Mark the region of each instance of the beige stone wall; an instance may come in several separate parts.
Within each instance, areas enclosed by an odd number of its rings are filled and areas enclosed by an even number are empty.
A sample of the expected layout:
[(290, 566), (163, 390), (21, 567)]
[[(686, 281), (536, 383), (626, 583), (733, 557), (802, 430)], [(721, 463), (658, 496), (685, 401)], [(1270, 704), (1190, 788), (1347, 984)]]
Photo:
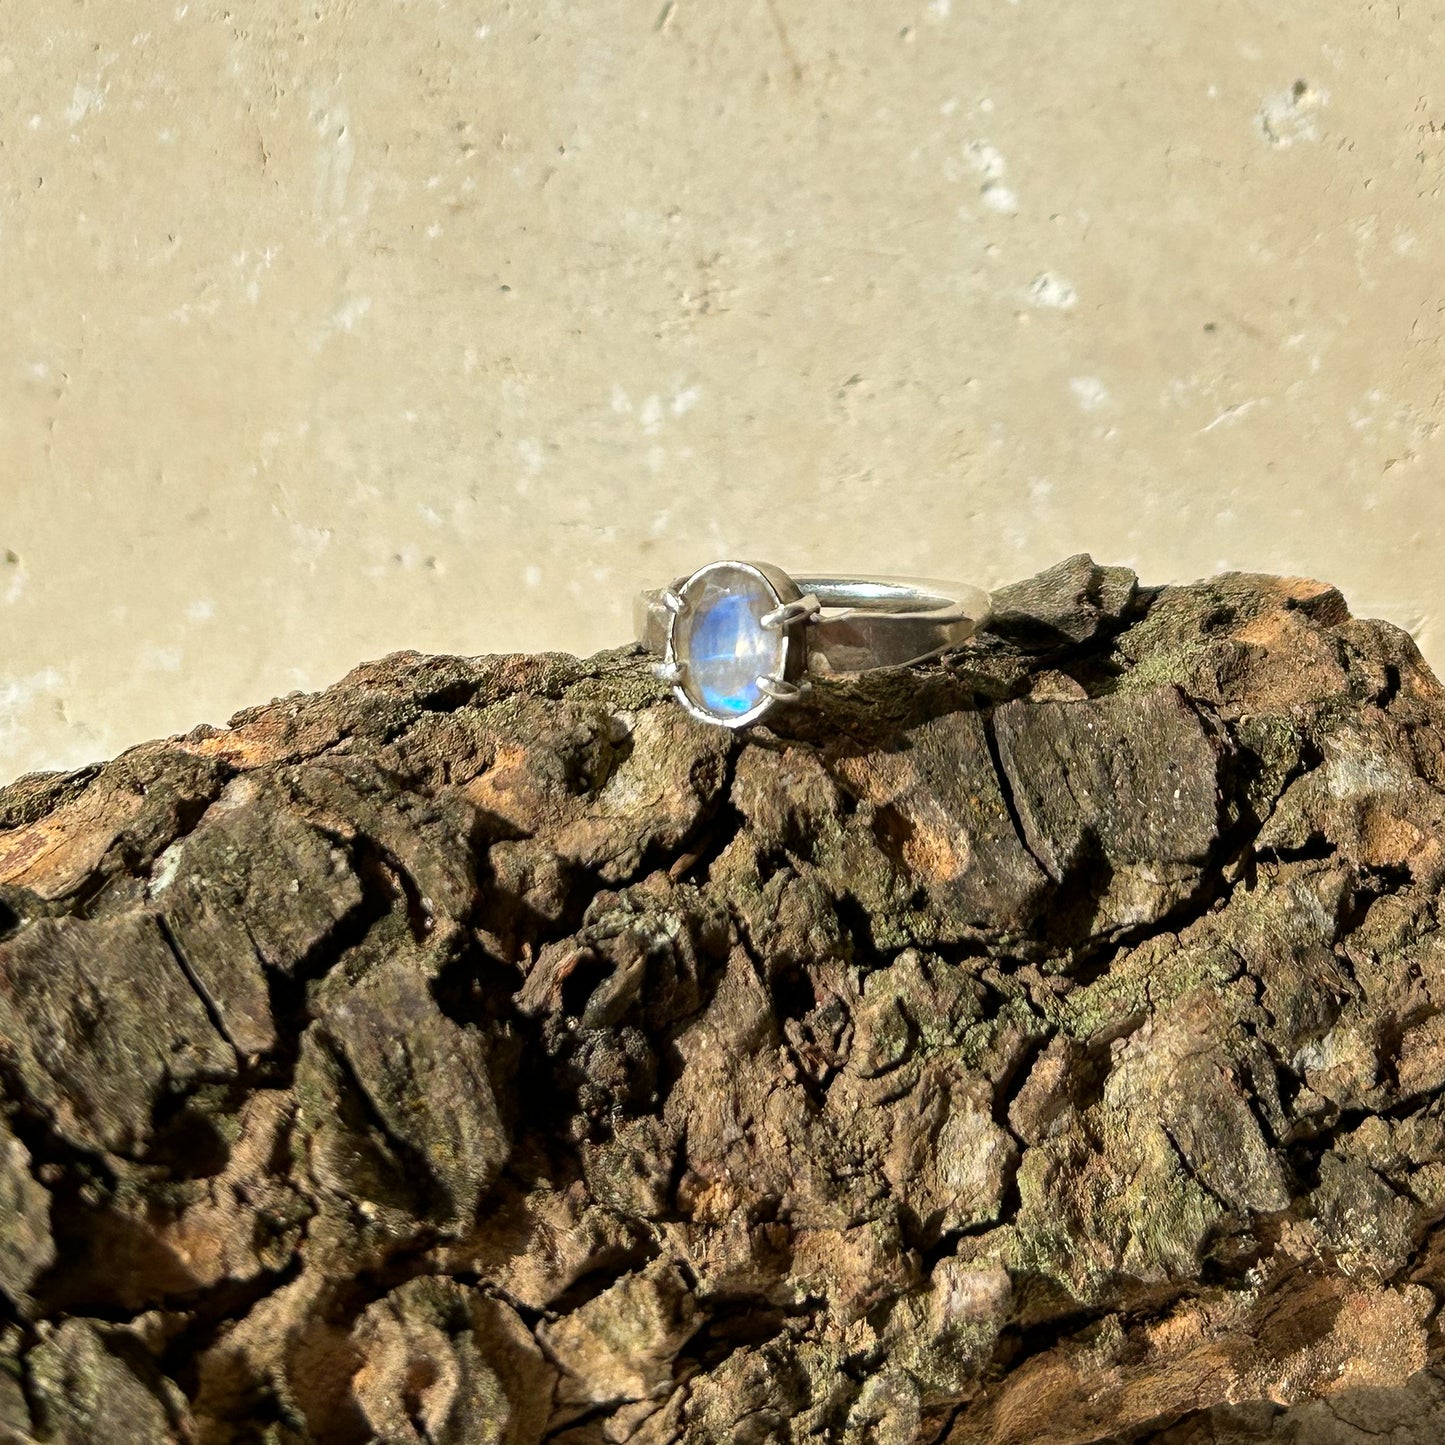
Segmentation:
[(632, 591), (721, 554), (757, 555), (787, 565), (953, 575), (996, 584), (1084, 548), (1160, 582), (1236, 567), (1327, 575), (1364, 611), (1391, 616), (1442, 660), (1440, 407), (1445, 378), (1445, 97), (1441, 21), (1430, 6), (1035, 0), (412, 1), (10, 0), (0, 21), (0, 375), (0, 774), (78, 763), (296, 687), (313, 687), (386, 650), (587, 649), (626, 640)]

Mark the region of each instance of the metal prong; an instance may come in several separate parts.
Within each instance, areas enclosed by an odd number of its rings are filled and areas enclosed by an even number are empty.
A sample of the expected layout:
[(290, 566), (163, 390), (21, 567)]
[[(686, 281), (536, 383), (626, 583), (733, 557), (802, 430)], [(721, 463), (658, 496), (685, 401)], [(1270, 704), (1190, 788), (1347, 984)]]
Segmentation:
[(678, 661), (663, 661), (654, 665), (653, 672), (663, 682), (675, 684), (681, 681), (686, 671), (686, 664)]
[(806, 681), (798, 682), (787, 681), (770, 675), (761, 675), (756, 680), (756, 685), (765, 695), (779, 702), (795, 702), (802, 698), (810, 689), (811, 684)]
[(759, 620), (759, 625), (768, 630), (780, 630), (795, 622), (806, 620), (821, 611), (821, 605), (816, 597), (810, 593), (799, 599), (782, 605), (763, 615)]
[(672, 588), (668, 588), (661, 593), (661, 600), (671, 613), (677, 614), (684, 610), (686, 603), (682, 595)]

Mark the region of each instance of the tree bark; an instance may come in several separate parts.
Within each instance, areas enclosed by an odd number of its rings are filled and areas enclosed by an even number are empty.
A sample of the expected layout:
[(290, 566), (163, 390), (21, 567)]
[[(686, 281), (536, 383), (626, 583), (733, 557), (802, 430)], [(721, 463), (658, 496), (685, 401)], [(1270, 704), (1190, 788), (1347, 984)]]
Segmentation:
[(849, 1445), (1408, 1444), (1445, 1438), (1445, 1360), (1436, 1306), (1445, 1282), (1445, 852), (1445, 694), (1400, 630), (1351, 618), (1337, 590), (1309, 581), (1237, 575), (1157, 590), (1079, 556), (1000, 594), (994, 630), (938, 662), (820, 686), (776, 728), (738, 736), (691, 721), (636, 654), (385, 658), (316, 696), (294, 696), (74, 774), (26, 777), (0, 793), (0, 1442), (226, 1445), (567, 1445), (835, 1441)]

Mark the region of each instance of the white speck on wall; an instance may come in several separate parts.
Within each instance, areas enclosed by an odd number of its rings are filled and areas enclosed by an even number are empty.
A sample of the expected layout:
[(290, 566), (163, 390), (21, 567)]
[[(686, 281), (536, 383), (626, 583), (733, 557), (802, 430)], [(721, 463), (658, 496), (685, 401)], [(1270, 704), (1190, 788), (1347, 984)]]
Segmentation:
[(7, 551), (0, 555), (0, 581), (4, 588), (0, 592), (0, 604), (11, 606), (18, 602), (27, 590), (29, 582), (29, 574), (18, 554), (12, 551)]
[(1197, 382), (1194, 378), (1174, 377), (1167, 382), (1161, 394), (1160, 403), (1163, 407), (1172, 406), (1184, 407), (1191, 404), (1198, 388)]
[(678, 391), (672, 399), (671, 408), (673, 415), (680, 416), (685, 414), (694, 408), (700, 397), (700, 389), (694, 385)]
[(209, 599), (195, 599), (186, 606), (184, 614), (187, 620), (193, 623), (200, 624), (211, 621), (215, 615), (215, 606)]
[(1108, 405), (1111, 399), (1108, 390), (1099, 378), (1091, 376), (1079, 376), (1068, 379), (1069, 389), (1080, 409), (1086, 412), (1095, 412)]
[(295, 556), (313, 570), (321, 557), (331, 546), (334, 536), (332, 529), (311, 527), (300, 524), (293, 524), (291, 528)]
[(350, 176), (355, 156), (355, 148), (351, 130), (349, 110), (345, 104), (335, 104), (328, 107), (317, 105), (312, 112), (313, 124), (320, 141), (316, 156), (315, 210), (318, 215), (340, 216), (344, 213)]
[(938, 21), (946, 20), (951, 12), (951, 0), (929, 0), (926, 9), (930, 17)]
[(610, 404), (614, 413), (620, 414), (629, 414), (632, 410), (632, 403), (626, 391), (619, 384), (614, 384), (611, 391)]
[[(1311, 339), (1308, 332), (1291, 333), (1281, 344), (1282, 349), (1301, 349), (1307, 345)], [(1322, 356), (1318, 349), (1309, 354), (1307, 365), (1311, 374), (1317, 374), (1322, 368)]]
[(1014, 215), (1018, 210), (1018, 199), (1015, 190), (1002, 181), (1008, 167), (1002, 155), (988, 140), (976, 139), (967, 144), (964, 149), (965, 157), (969, 164), (982, 179), (979, 193), (982, 203), (990, 209), (1003, 214)]
[(1077, 301), (1077, 293), (1072, 284), (1062, 277), (1047, 272), (1039, 275), (1029, 286), (1028, 295), (1032, 304), (1039, 308), (1065, 310), (1073, 308)]
[(137, 660), (140, 670), (150, 672), (175, 673), (180, 671), (183, 663), (183, 654), (179, 648), (168, 648), (151, 645), (142, 647), (139, 651)]
[(1046, 478), (1032, 478), (1027, 486), (1031, 503), (1037, 506), (1043, 506), (1047, 504), (1053, 491), (1053, 483)]
[(55, 668), (48, 668), (25, 677), (13, 677), (0, 680), (0, 719), (18, 713), (22, 708), (32, 705), (38, 696), (58, 691), (63, 681), (60, 673)]
[(978, 174), (986, 180), (998, 180), (1006, 173), (1006, 163), (1001, 153), (988, 140), (976, 139), (967, 143), (965, 147), (965, 156)]
[(660, 428), (663, 414), (661, 400), (656, 394), (648, 396), (643, 402), (639, 412), (639, 418), (645, 434), (655, 434)]
[(39, 130), (42, 124), (42, 117), (38, 114), (32, 114), (29, 118), (27, 123), (29, 129), (33, 131)]
[(98, 87), (81, 85), (75, 85), (71, 102), (64, 112), (66, 121), (73, 127), (78, 124), (89, 115), (100, 111), (104, 106), (104, 95)]
[[(0, 678), (0, 755), (11, 756), (25, 752), (32, 738), (42, 734), (54, 737), (56, 722), (66, 722), (64, 698), (59, 694), (65, 680), (55, 668), (47, 668), (28, 675)], [(84, 757), (67, 757), (52, 766), (78, 766)], [(53, 744), (49, 751), (56, 753), (66, 751)]]
[(990, 209), (1001, 214), (1014, 215), (1018, 214), (1018, 197), (1012, 188), (997, 181), (988, 181), (980, 189), (980, 198), (983, 204)]
[(544, 452), (539, 442), (534, 438), (521, 438), (517, 444), (517, 452), (520, 460), (530, 473), (534, 474), (540, 471), (544, 462)]
[(197, 303), (186, 302), (167, 313), (170, 319), (187, 326), (194, 315), (207, 318), (216, 314), (221, 305), (221, 298), (217, 296), (209, 300)]
[(480, 41), (484, 41), (491, 35), (491, 26), (487, 24), (482, 24), (475, 27), (474, 34), (474, 38)]
[(663, 536), (667, 533), (670, 523), (670, 515), (668, 510), (662, 509), (655, 514), (649, 526), (649, 537), (658, 538)]
[(534, 564), (530, 564), (525, 568), (523, 576), (525, 585), (530, 589), (539, 589), (543, 583), (541, 568)]
[(1319, 135), (1317, 113), (1327, 103), (1328, 95), (1299, 79), (1288, 91), (1266, 96), (1256, 116), (1256, 124), (1269, 144), (1277, 148), (1287, 148), (1297, 143), (1318, 141)]
[(353, 332), (358, 322), (368, 314), (372, 306), (371, 297), (358, 295), (347, 299), (333, 314), (331, 319), (334, 327), (348, 333)]
[(1232, 426), (1240, 421), (1261, 402), (1262, 398), (1254, 398), (1228, 407), (1215, 416), (1212, 420), (1200, 429), (1200, 435), (1209, 432), (1221, 426)]

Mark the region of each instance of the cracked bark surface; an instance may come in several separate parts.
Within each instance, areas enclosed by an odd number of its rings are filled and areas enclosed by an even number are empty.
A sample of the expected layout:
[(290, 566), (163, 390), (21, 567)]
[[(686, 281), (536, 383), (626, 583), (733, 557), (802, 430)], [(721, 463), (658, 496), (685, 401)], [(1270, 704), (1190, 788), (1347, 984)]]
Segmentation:
[(1158, 590), (1080, 556), (1001, 593), (995, 630), (937, 663), (818, 686), (815, 704), (743, 739), (698, 725), (669, 702), (639, 655), (385, 658), (317, 696), (289, 698), (72, 775), (25, 778), (0, 792), (0, 1441), (215, 1445), (566, 1445), (834, 1441), (857, 1445), (1247, 1445), (1408, 1445), (1445, 1438), (1445, 1363), (1436, 1305), (1445, 1284), (1445, 852), (1445, 694), (1399, 630), (1351, 617), (1336, 590), (1312, 581), (1234, 575)]

